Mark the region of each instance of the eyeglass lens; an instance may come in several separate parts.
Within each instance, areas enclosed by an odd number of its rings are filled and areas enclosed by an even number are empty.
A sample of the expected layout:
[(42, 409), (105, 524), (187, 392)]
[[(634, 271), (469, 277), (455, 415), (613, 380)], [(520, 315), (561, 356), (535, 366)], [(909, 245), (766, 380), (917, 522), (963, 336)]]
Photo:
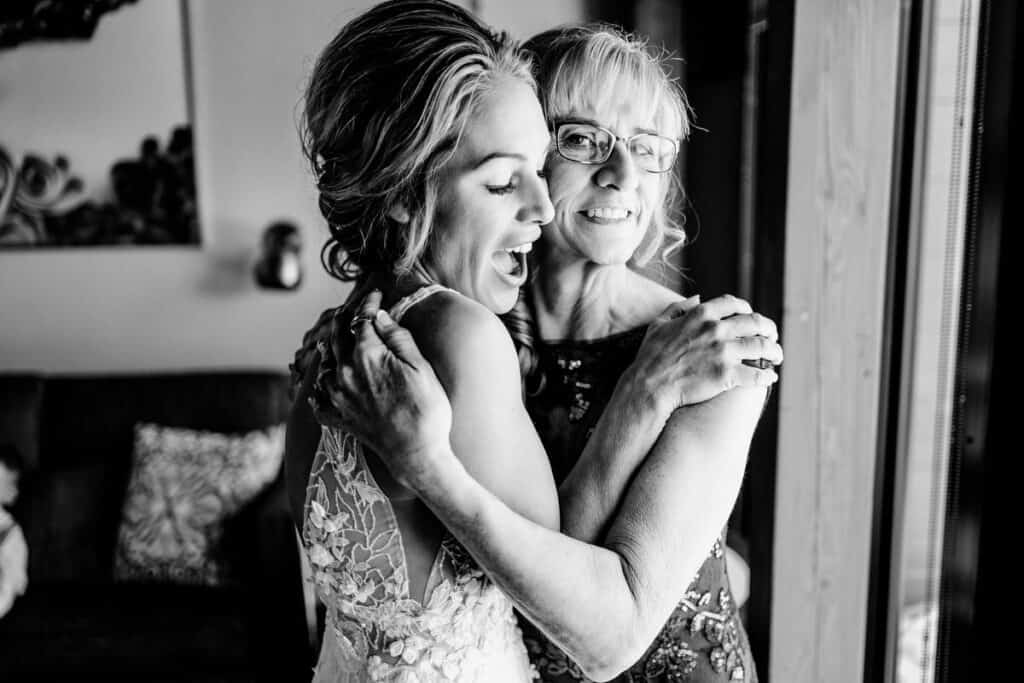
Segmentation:
[[(568, 160), (589, 164), (603, 163), (610, 157), (616, 138), (609, 130), (587, 124), (563, 124), (556, 130), (556, 141), (558, 152)], [(626, 139), (628, 149), (639, 167), (652, 172), (664, 172), (671, 169), (676, 155), (676, 143), (671, 138), (649, 133), (640, 133)]]

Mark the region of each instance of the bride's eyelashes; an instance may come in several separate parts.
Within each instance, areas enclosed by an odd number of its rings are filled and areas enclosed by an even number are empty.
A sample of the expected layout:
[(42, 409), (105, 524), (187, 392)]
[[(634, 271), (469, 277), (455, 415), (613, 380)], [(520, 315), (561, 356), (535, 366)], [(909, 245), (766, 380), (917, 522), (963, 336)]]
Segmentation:
[[(518, 186), (513, 177), (506, 184), (500, 185), (484, 185), (490, 193), (497, 195), (504, 195), (513, 192)], [(547, 174), (542, 168), (536, 171), (537, 178), (546, 181), (547, 177)]]
[(518, 187), (514, 179), (510, 179), (508, 183), (501, 185), (486, 185), (487, 190), (492, 194), (499, 195), (504, 195), (513, 192)]

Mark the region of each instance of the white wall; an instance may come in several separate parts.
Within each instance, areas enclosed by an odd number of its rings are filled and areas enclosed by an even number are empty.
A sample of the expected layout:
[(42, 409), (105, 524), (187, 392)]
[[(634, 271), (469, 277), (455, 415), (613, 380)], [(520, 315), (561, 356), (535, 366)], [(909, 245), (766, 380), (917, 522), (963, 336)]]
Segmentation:
[[(299, 97), (316, 54), (344, 22), (374, 3), (370, 0), (306, 0), (295, 4), (270, 0), (219, 0), (190, 3), (196, 116), (195, 132), (203, 246), (198, 248), (101, 248), (0, 252), (0, 371), (92, 372), (235, 367), (284, 368), (303, 333), (322, 309), (342, 300), (348, 288), (326, 277), (319, 264), (319, 248), (327, 231), (317, 210), (312, 181), (301, 157), (296, 128)], [(277, 218), (295, 219), (303, 230), (306, 281), (296, 294), (259, 291), (252, 283), (250, 268), (262, 228)], [(582, 19), (582, 0), (500, 2), (483, 0), (478, 5), (483, 19), (522, 38), (554, 24)]]
[[(53, 372), (92, 372), (158, 369), (247, 367), (284, 368), (302, 333), (322, 309), (342, 299), (347, 289), (324, 275), (317, 255), (326, 230), (316, 207), (312, 181), (302, 161), (296, 130), (297, 102), (314, 56), (344, 21), (371, 2), (322, 0), (283, 4), (268, 0), (222, 0), (191, 4), (197, 120), (195, 126), (203, 248), (101, 248), (0, 252), (0, 370), (37, 369)], [(306, 282), (296, 294), (259, 291), (252, 283), (250, 268), (262, 228), (278, 217), (295, 220), (304, 229)]]

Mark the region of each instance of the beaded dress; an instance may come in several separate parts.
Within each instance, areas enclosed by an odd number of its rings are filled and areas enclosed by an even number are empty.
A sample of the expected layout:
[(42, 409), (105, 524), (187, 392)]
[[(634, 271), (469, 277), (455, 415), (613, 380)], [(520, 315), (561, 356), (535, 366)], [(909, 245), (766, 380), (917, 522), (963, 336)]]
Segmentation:
[[(724, 538), (720, 534), (695, 577), (681, 577), (680, 593), (683, 597), (654, 642), (640, 660), (615, 680), (619, 682), (697, 682), (742, 681), (756, 683), (757, 676), (751, 656), (747, 635), (734, 604), (725, 565)], [(548, 342), (538, 344), (539, 362), (545, 381), (540, 393), (527, 399), (528, 410), (545, 446), (557, 483), (565, 478), (579, 457), (610, 397), (618, 379), (635, 357), (644, 338), (646, 326), (595, 340)], [(530, 657), (542, 680), (548, 683), (564, 683), (588, 680), (574, 662), (524, 619), (520, 621)]]
[[(510, 600), (485, 576), (451, 534), (446, 534), (434, 559), (422, 603), (410, 596), (405, 550), (394, 509), (368, 468), (362, 444), (354, 436), (334, 427), (322, 426), (321, 437), (310, 475), (304, 509), (303, 544), (309, 560), (316, 592), (326, 607), (326, 628), (313, 683), (336, 683), (358, 681), (383, 681), (431, 683), (438, 681), (487, 681), (519, 683), (531, 680), (532, 673)], [(424, 287), (398, 302), (389, 312), (397, 322), (413, 304), (444, 288), (435, 285)]]

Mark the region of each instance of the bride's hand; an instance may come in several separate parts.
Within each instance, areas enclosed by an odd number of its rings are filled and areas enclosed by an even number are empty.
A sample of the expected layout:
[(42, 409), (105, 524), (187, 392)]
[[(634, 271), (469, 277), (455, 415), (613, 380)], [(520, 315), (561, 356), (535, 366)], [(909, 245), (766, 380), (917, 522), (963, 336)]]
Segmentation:
[(775, 324), (768, 318), (754, 312), (746, 301), (730, 295), (725, 295), (701, 304), (696, 296), (671, 305), (650, 325), (637, 357), (625, 376), (630, 378), (646, 393), (652, 397), (659, 408), (670, 411), (682, 406), (703, 402), (731, 388), (743, 386), (769, 386), (779, 379), (773, 367), (783, 363), (783, 353)]
[[(380, 308), (381, 292), (373, 291), (364, 300), (347, 328), (337, 316), (333, 324), (330, 351), (335, 359), (345, 359), (344, 348), (354, 345), (349, 363), (332, 364), (326, 349), (320, 348), (325, 361), (317, 381), (321, 386), (320, 397), (326, 396), (331, 404), (330, 421), (342, 427), (370, 446), (385, 463), (398, 482), (415, 489), (415, 483), (432, 469), (437, 458), (450, 455), (449, 437), (452, 423), (452, 412), (448, 398), (431, 365), (421, 354), (410, 333)], [(322, 423), (323, 406), (313, 406)]]

